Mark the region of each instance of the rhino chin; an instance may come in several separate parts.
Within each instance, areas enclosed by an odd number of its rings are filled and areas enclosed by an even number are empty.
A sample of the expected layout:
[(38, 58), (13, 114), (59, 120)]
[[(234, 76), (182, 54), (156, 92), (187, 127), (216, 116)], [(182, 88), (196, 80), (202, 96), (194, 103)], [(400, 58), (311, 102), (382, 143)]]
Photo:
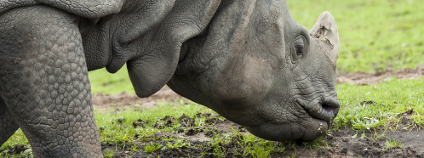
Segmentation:
[(314, 118), (310, 118), (299, 123), (285, 124), (278, 125), (274, 124), (263, 124), (259, 126), (251, 127), (245, 127), (248, 131), (256, 136), (269, 140), (275, 141), (294, 140), (312, 140), (325, 134), (329, 127), (328, 123), (326, 121)]
[(324, 135), (331, 125), (326, 121), (318, 119), (313, 118), (310, 122), (309, 120), (308, 123), (310, 126), (305, 132), (302, 138), (300, 139), (305, 140), (311, 140), (315, 139), (320, 136)]

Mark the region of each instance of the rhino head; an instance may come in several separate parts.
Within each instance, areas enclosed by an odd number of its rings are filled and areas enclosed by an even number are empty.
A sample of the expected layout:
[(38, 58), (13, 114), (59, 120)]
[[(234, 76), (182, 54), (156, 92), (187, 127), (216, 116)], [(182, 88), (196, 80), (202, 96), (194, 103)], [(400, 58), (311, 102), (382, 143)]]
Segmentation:
[[(130, 78), (139, 97), (146, 97), (156, 92), (166, 84), (178, 94), (210, 108), (232, 121), (245, 126), (252, 133), (260, 137), (272, 140), (300, 139), (311, 140), (324, 133), (330, 126), (339, 109), (335, 85), (336, 67), (339, 45), (338, 33), (335, 21), (330, 13), (324, 12), (318, 19), (315, 26), (309, 31), (295, 21), (291, 15), (285, 1), (277, 0), (258, 1), (254, 0), (227, 1), (213, 0), (186, 0), (173, 3), (163, 0), (152, 6), (145, 11), (140, 13), (144, 5), (134, 3), (144, 3), (144, 1), (131, 1), (123, 5), (124, 13), (113, 16), (112, 20), (102, 19), (97, 23), (110, 23), (110, 27), (100, 27), (100, 33), (90, 30), (83, 36), (87, 61), (98, 61), (97, 48), (92, 52), (89, 46), (97, 45), (103, 50), (114, 49), (105, 53), (103, 62), (87, 62), (88, 69), (103, 68), (106, 62), (108, 71), (114, 73), (127, 63)], [(111, 45), (108, 38), (95, 44), (89, 38), (111, 30), (112, 34), (104, 37), (112, 37)], [(129, 16), (131, 12), (135, 16)]]
[(183, 43), (177, 69), (168, 84), (169, 87), (179, 94), (214, 110), (226, 118), (244, 126), (253, 134), (266, 139), (280, 141), (280, 140), (297, 139), (309, 140), (314, 139), (323, 134), (330, 127), (340, 108), (335, 87), (336, 69), (339, 47), (339, 36), (334, 17), (328, 12), (324, 12), (318, 19), (314, 27), (309, 31), (295, 21), (289, 12), (285, 1), (272, 2), (275, 4), (255, 2), (241, 1), (236, 3), (222, 2), (207, 28), (201, 33)]

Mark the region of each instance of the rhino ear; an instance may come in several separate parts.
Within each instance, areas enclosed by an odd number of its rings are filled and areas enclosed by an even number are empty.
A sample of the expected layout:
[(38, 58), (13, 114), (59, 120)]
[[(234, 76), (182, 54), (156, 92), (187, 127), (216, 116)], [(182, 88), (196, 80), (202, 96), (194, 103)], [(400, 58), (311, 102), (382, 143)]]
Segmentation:
[(316, 38), (317, 38), (322, 42), (326, 43), (329, 47), (331, 51), (330, 52), (326, 52), (326, 54), (332, 61), (335, 65), (338, 57), (339, 49), (339, 36), (338, 31), (334, 17), (328, 12), (325, 12), (321, 14), (316, 23), (313, 27), (309, 32), (310, 36)]
[[(112, 61), (106, 68), (110, 72), (117, 71), (126, 61), (130, 78), (138, 97), (147, 97), (158, 91), (170, 80), (174, 73), (178, 64), (182, 43), (199, 34), (205, 29), (219, 6), (220, 1), (200, 0), (186, 0), (176, 3), (172, 0), (161, 0), (163, 3), (148, 5), (158, 5), (159, 8), (145, 11), (135, 9), (136, 11), (132, 17), (128, 17), (124, 13), (122, 18), (115, 17), (116, 20), (126, 18), (130, 21), (122, 21), (117, 23), (122, 24), (127, 24), (131, 22), (130, 26), (119, 27), (118, 34), (114, 37)], [(136, 7), (133, 3), (132, 6), (123, 6), (126, 7)], [(146, 13), (150, 15), (139, 15)], [(165, 8), (165, 4), (170, 6)], [(139, 21), (134, 21), (135, 18)], [(164, 11), (159, 11), (161, 9)]]

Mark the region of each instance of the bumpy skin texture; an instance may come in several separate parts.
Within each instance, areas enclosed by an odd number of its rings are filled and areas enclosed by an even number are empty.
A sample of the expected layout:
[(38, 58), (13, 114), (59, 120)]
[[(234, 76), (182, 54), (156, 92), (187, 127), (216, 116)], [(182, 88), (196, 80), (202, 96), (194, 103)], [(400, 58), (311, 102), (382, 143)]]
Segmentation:
[(338, 52), (338, 34), (334, 19), (328, 12), (322, 13), (313, 29), (309, 32), (292, 18), (284, 1), (277, 0), (131, 0), (85, 1), (79, 0), (17, 0), (0, 2), (0, 144), (4, 143), (19, 126), (30, 141), (35, 157), (102, 157), (98, 133), (93, 114), (90, 88), (87, 71), (105, 67), (111, 74), (117, 71), (126, 63), (129, 74), (138, 97), (145, 97), (154, 93), (166, 84), (179, 94), (214, 110), (225, 117), (247, 127), (249, 131), (260, 137), (272, 140), (301, 139), (310, 140), (325, 133), (339, 109), (335, 87), (335, 71)]
[(1, 89), (0, 93), (15, 121), (24, 132), (30, 143), (35, 157), (62, 157), (66, 156), (99, 157), (101, 152), (98, 133), (93, 114), (90, 86), (82, 46), (81, 36), (78, 30), (75, 16), (59, 10), (44, 6), (35, 6), (15, 9), (2, 15), (0, 19), (0, 41), (1, 45), (0, 66), (0, 77)]

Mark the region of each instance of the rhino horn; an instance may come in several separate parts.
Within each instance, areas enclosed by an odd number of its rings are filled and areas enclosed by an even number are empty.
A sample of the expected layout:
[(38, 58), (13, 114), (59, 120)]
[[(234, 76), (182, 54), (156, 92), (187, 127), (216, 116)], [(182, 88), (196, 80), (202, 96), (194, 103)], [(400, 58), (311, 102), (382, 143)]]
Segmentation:
[(320, 15), (316, 23), (313, 27), (309, 32), (310, 36), (318, 39), (326, 45), (329, 46), (330, 50), (326, 52), (327, 57), (329, 57), (332, 62), (336, 65), (336, 61), (338, 57), (339, 49), (339, 36), (338, 31), (334, 17), (328, 12), (326, 11)]

